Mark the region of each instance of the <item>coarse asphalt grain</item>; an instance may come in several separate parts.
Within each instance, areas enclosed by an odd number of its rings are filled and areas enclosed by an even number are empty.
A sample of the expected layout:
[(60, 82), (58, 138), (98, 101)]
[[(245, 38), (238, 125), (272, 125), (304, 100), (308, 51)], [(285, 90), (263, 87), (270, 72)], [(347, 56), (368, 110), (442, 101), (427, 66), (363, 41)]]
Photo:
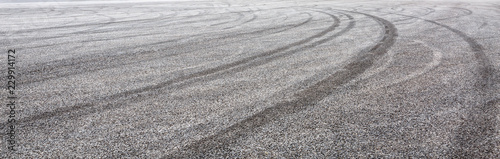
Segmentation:
[[(104, 1), (71, 0), (44, 2), (34, 0), (16, 1), (0, 0), (1, 38), (1, 50), (16, 49), (16, 119), (15, 126), (16, 152), (9, 151), (9, 109), (3, 106), (0, 114), (1, 158), (500, 158), (500, 29), (500, 2), (495, 0), (465, 1), (437, 0), (413, 1), (409, 0), (387, 1), (360, 0), (356, 1), (339, 0), (295, 1), (186, 0)], [(7, 56), (0, 59), (3, 68), (1, 74), (7, 75)], [(9, 102), (7, 89), (1, 92), (3, 105)]]

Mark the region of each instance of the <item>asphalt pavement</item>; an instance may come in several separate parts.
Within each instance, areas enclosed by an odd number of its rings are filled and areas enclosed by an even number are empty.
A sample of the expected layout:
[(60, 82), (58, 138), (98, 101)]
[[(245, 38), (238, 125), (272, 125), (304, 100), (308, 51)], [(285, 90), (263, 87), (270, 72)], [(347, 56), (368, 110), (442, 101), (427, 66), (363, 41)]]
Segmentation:
[(416, 1), (412, 0), (383, 1), (365, 0), (350, 1), (346, 0), (268, 0), (264, 1), (220, 0), (77, 1), (39, 0), (11, 1), (0, 1), (0, 50), (3, 54), (0, 60), (3, 88), (1, 94), (0, 137), (0, 158), (500, 158), (500, 1), (490, 0), (469, 1), (435, 0)]

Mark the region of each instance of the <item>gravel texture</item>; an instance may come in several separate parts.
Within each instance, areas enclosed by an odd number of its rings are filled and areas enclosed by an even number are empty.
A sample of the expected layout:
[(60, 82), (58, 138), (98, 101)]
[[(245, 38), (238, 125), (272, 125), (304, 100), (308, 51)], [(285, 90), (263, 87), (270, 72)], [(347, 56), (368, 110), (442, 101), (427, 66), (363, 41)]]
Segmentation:
[(431, 0), (420, 1), (404, 0), (395, 1), (341, 0), (289, 0), (244, 1), (236, 0), (63, 1), (42, 2), (31, 0), (13, 2), (0, 0), (0, 51), (6, 53), (0, 59), (2, 82), (7, 86), (7, 50), (16, 49), (16, 152), (8, 150), (9, 124), (8, 91), (3, 88), (0, 121), (0, 158), (500, 158), (500, 1), (488, 0), (471, 1)]

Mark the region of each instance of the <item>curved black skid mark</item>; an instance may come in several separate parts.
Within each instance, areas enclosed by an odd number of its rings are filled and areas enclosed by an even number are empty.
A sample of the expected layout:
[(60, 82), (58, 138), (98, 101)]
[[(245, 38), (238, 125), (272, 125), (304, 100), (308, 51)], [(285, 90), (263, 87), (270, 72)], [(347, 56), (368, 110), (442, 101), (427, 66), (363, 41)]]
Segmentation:
[[(390, 47), (394, 44), (397, 35), (395, 26), (387, 20), (367, 14), (358, 12), (351, 13), (362, 14), (378, 21), (384, 28), (384, 35), (378, 44), (372, 47), (369, 52), (361, 52), (357, 58), (352, 62), (346, 65), (343, 69), (311, 86), (295, 94), (295, 99), (291, 101), (284, 101), (266, 109), (242, 121), (237, 123), (218, 133), (212, 136), (205, 138), (187, 146), (176, 154), (171, 154), (171, 156), (166, 156), (163, 158), (195, 158), (214, 157), (206, 155), (214, 155), (228, 157), (231, 152), (228, 146), (233, 143), (238, 139), (246, 136), (255, 132), (257, 128), (285, 116), (293, 114), (304, 110), (308, 107), (314, 105), (332, 93), (339, 87), (353, 79), (362, 73), (371, 66), (375, 60), (387, 52)], [(352, 11), (343, 11), (347, 13)], [(354, 22), (349, 25), (353, 26)]]
[[(472, 107), (468, 113), (469, 119), (463, 123), (458, 133), (455, 138), (455, 145), (450, 153), (451, 156), (458, 156), (467, 158), (471, 157), (467, 155), (477, 156), (476, 155), (482, 156), (491, 155), (494, 151), (494, 147), (489, 146), (492, 141), (488, 141), (486, 136), (477, 136), (480, 135), (491, 135), (482, 128), (494, 128), (494, 125), (487, 125), (490, 124), (495, 124), (497, 121), (496, 117), (490, 115), (491, 112), (498, 112), (497, 108), (491, 105), (491, 101), (479, 106), (479, 108)], [(440, 26), (456, 34), (466, 42), (475, 54), (474, 55), (477, 60), (479, 65), (478, 70), (479, 79), (475, 85), (483, 99), (492, 93), (498, 93), (497, 90), (491, 90), (498, 81), (497, 71), (495, 70), (493, 65), (486, 55), (483, 46), (477, 42), (474, 38), (468, 36), (462, 32), (449, 26), (434, 21), (412, 16), (395, 13), (391, 13), (398, 15), (411, 17), (420, 19), (427, 22)], [(479, 139), (487, 143), (477, 144), (476, 141)], [(493, 101), (493, 103), (498, 103), (498, 99)], [(472, 154), (471, 150), (478, 150)], [(486, 153), (484, 154), (478, 154), (477, 152)], [(471, 143), (473, 140), (476, 144)], [(466, 145), (470, 143), (473, 144), (471, 145)], [(481, 109), (483, 108), (489, 108), (487, 109)]]
[[(163, 82), (158, 84), (140, 88), (127, 91), (100, 98), (90, 102), (75, 105), (67, 107), (58, 108), (49, 112), (44, 112), (37, 115), (26, 117), (18, 120), (20, 127), (31, 122), (50, 118), (65, 115), (69, 118), (76, 118), (83, 115), (95, 113), (99, 110), (105, 110), (118, 108), (123, 106), (119, 104), (124, 101), (116, 101), (122, 98), (126, 98), (134, 96), (140, 98), (142, 97), (141, 93), (147, 92), (190, 80), (214, 74), (228, 72), (240, 72), (251, 67), (261, 65), (276, 59), (276, 57), (270, 57), (278, 53), (286, 51), (293, 47), (302, 45), (333, 31), (338, 26), (340, 22), (338, 18), (330, 14), (327, 14), (333, 18), (335, 22), (323, 31), (312, 36), (294, 43), (269, 51), (227, 64), (195, 73), (185, 76)], [(6, 125), (5, 121), (1, 126)], [(207, 80), (198, 80), (202, 82)], [(101, 101), (109, 101), (103, 103)], [(282, 55), (277, 57), (283, 57)], [(265, 59), (269, 57), (272, 58)], [(291, 53), (298, 52), (296, 51)]]
[[(94, 13), (98, 15), (107, 17), (112, 19), (106, 22), (100, 22), (90, 23), (78, 24), (66, 25), (50, 27), (40, 28), (27, 29), (23, 30), (19, 30), (18, 33), (25, 33), (36, 32), (44, 30), (61, 29), (73, 28), (84, 27), (95, 26), (95, 28), (100, 28), (107, 25), (114, 24), (120, 24), (136, 22), (138, 23), (153, 22), (160, 20), (171, 18), (175, 18), (173, 17), (166, 17), (165, 18), (163, 14), (160, 14), (156, 17), (149, 18), (145, 19), (135, 19), (129, 20), (115, 21), (115, 19), (111, 17), (100, 14)], [(187, 17), (192, 17), (190, 16), (184, 16)]]
[(475, 53), (475, 57), (480, 65), (479, 70), (479, 74), (481, 78), (476, 85), (479, 89), (484, 90), (485, 90), (492, 87), (495, 81), (493, 80), (495, 70), (494, 67), (491, 62), (486, 55), (485, 55), (483, 46), (477, 42), (474, 38), (468, 36), (464, 33), (458, 30), (446, 25), (437, 22), (432, 20), (423, 19), (423, 18), (395, 13), (390, 13), (393, 14), (410, 17), (423, 20), (424, 21), (437, 25), (446, 29), (454, 33), (463, 39)]
[[(106, 69), (118, 67), (123, 65), (127, 65), (140, 63), (161, 58), (165, 58), (179, 55), (186, 52), (171, 54), (163, 54), (158, 52), (168, 49), (164, 48), (159, 50), (153, 50), (116, 55), (103, 57), (94, 55), (87, 57), (80, 57), (68, 60), (68, 59), (37, 64), (37, 66), (31, 66), (32, 70), (27, 70), (28, 74), (24, 76), (29, 76), (38, 73), (42, 73), (51, 75), (53, 76), (42, 76), (26, 78), (28, 81), (20, 81), (21, 85), (55, 79), (88, 72), (93, 72)], [(244, 35), (263, 34), (262, 36), (270, 35), (280, 33), (295, 28), (299, 27), (308, 23), (313, 19), (311, 17), (300, 23), (291, 25), (287, 25), (280, 27), (268, 28), (247, 32), (234, 34), (230, 34), (219, 37), (204, 40), (203, 43), (208, 43), (214, 40), (228, 38), (232, 38)], [(145, 56), (150, 56), (152, 57), (150, 58), (127, 63), (123, 63), (124, 59), (134, 57), (132, 56), (138, 54)], [(150, 43), (138, 46), (134, 48), (143, 47), (177, 41), (178, 39), (172, 39), (170, 40), (162, 41), (154, 43)], [(66, 67), (81, 67), (81, 65), (88, 65), (87, 70), (77, 69), (73, 69), (73, 71), (64, 73), (58, 73), (69, 69)], [(198, 44), (206, 47), (196, 49), (188, 51), (189, 52), (216, 47), (224, 44), (214, 45), (207, 46), (209, 45)], [(191, 43), (168, 47), (170, 48), (194, 45)], [(248, 38), (237, 40), (230, 42), (236, 42), (248, 39)], [(151, 56), (152, 54), (158, 54), (159, 56)]]
[[(37, 64), (34, 70), (28, 70), (27, 72), (32, 74), (33, 73), (44, 71), (61, 70), (67, 70), (66, 66), (75, 67), (80, 67), (79, 65), (85, 64), (89, 62), (95, 63), (97, 64), (92, 64), (90, 69), (85, 70), (75, 69), (79, 71), (68, 72), (63, 74), (58, 74), (47, 72), (43, 72), (49, 75), (49, 73), (53, 76), (33, 77), (27, 78), (27, 81), (22, 81), (21, 84), (26, 84), (59, 78), (78, 74), (87, 72), (91, 72), (115, 67), (120, 66), (121, 62), (118, 64), (114, 63), (110, 63), (108, 60), (111, 58), (115, 59), (112, 61), (123, 61), (122, 59), (130, 56), (138, 54), (145, 55), (154, 54), (160, 51), (168, 49), (163, 47), (162, 49), (123, 54), (110, 56), (106, 54), (106, 59), (102, 59), (103, 57), (100, 55), (93, 55), (85, 57), (81, 57), (50, 62)], [(275, 27), (234, 34), (229, 33), (223, 36), (203, 40), (203, 42), (208, 43), (212, 40), (216, 40), (222, 38), (230, 38), (244, 35), (261, 34), (268, 33), (267, 35), (275, 34), (289, 30), (303, 25), (311, 21), (311, 17), (306, 20), (298, 24), (286, 25), (282, 27)], [(134, 48), (154, 45), (166, 43), (175, 41), (181, 39), (172, 39), (163, 41), (136, 46)], [(160, 58), (164, 58), (174, 56), (181, 54), (180, 52), (176, 54), (171, 54), (156, 56), (150, 59)], [(126, 36), (128, 38), (144, 36), (147, 36), (147, 34), (138, 35)], [(184, 44), (173, 46), (172, 47), (190, 46), (192, 43)], [(93, 42), (97, 40), (93, 40), (91, 41), (81, 41), (77, 43)], [(206, 47), (203, 49), (211, 48), (220, 45), (211, 45), (211, 47)], [(115, 40), (113, 39), (101, 39), (97, 41)], [(207, 34), (200, 34), (194, 36), (202, 36)], [(138, 62), (126, 63), (129, 64), (134, 64)], [(140, 62), (150, 61), (148, 60), (142, 60)], [(116, 48), (119, 49), (128, 49), (126, 48)], [(253, 12), (251, 11), (243, 11), (246, 12)], [(103, 63), (107, 66), (102, 66)], [(304, 14), (308, 14), (311, 16), (308, 12)], [(66, 42), (69, 43), (75, 43), (73, 42)], [(52, 44), (47, 46), (53, 46)], [(29, 67), (33, 69), (33, 66)], [(107, 62), (102, 62), (104, 60)]]

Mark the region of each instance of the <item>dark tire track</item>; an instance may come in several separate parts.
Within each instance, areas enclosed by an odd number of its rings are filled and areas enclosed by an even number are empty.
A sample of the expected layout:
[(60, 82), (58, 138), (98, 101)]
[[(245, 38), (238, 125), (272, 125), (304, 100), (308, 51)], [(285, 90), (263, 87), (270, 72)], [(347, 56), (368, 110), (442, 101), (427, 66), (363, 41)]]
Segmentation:
[[(221, 39), (237, 38), (237, 37), (245, 35), (252, 35), (263, 34), (260, 36), (264, 36), (276, 34), (295, 28), (302, 26), (310, 22), (313, 18), (309, 17), (301, 23), (270, 28), (261, 29), (253, 31), (240, 33), (231, 33), (218, 37), (212, 37), (209, 39), (205, 39), (200, 42), (193, 42), (169, 47), (156, 50), (151, 50), (140, 52), (127, 53), (118, 55), (95, 55), (62, 60), (36, 64), (35, 66), (31, 66), (32, 70), (26, 70), (27, 74), (24, 76), (28, 76), (27, 81), (20, 82), (23, 84), (27, 84), (49, 80), (56, 79), (79, 74), (113, 68), (125, 65), (129, 65), (136, 64), (153, 60), (175, 56), (196, 51), (203, 49), (213, 48), (218, 46), (250, 39), (250, 37), (230, 41), (227, 43), (219, 43), (216, 45), (206, 45), (212, 42)], [(197, 48), (173, 54), (163, 54), (162, 51), (175, 48), (182, 48), (193, 45), (198, 44), (195, 46), (204, 46), (206, 47)], [(158, 45), (171, 42), (175, 42), (182, 39), (172, 39), (169, 40), (135, 46), (132, 48), (138, 48), (142, 47)], [(134, 59), (137, 54), (150, 58), (140, 60), (126, 60), (132, 58)], [(82, 65), (88, 65), (87, 69), (77, 69), (82, 67)], [(69, 72), (65, 72), (69, 68), (75, 68)], [(128, 48), (119, 48), (116, 50), (123, 50)], [(132, 61), (134, 62), (123, 63), (123, 61)], [(43, 76), (42, 73), (51, 75), (49, 76)]]
[[(101, 110), (113, 109), (123, 106), (119, 104), (124, 101), (118, 101), (120, 98), (134, 96), (139, 97), (143, 96), (138, 94), (162, 88), (174, 84), (180, 83), (189, 80), (221, 72), (235, 68), (237, 68), (231, 72), (239, 72), (249, 68), (264, 64), (273, 60), (279, 59), (276, 57), (268, 59), (266, 58), (289, 49), (298, 45), (302, 45), (321, 37), (334, 30), (338, 27), (340, 22), (338, 18), (325, 12), (319, 12), (326, 14), (335, 20), (328, 28), (314, 35), (304, 39), (279, 48), (259, 54), (239, 60), (234, 62), (209, 69), (163, 82), (158, 84), (140, 88), (127, 91), (100, 98), (89, 102), (75, 105), (67, 107), (57, 108), (53, 111), (40, 113), (41, 114), (23, 118), (17, 121), (18, 123), (23, 125), (35, 121), (43, 120), (54, 117), (60, 117), (66, 114), (72, 117), (68, 118), (75, 118), (87, 114), (95, 113)], [(100, 101), (108, 101), (110, 102), (103, 103)], [(258, 60), (264, 58), (264, 62)], [(1, 123), (2, 127), (7, 123)], [(320, 43), (314, 43), (317, 45), (322, 44)], [(326, 42), (323, 39), (322, 43)], [(282, 55), (277, 57), (283, 57)], [(244, 67), (237, 67), (242, 66)]]
[[(477, 141), (483, 139), (483, 140), (488, 139), (488, 137), (492, 135), (490, 130), (494, 128), (494, 123), (498, 122), (495, 116), (492, 116), (492, 112), (498, 112), (497, 108), (493, 105), (498, 102), (498, 99), (485, 102), (481, 105), (473, 106), (469, 107), (468, 117), (459, 129), (455, 138), (455, 145), (450, 155), (452, 156), (456, 156), (468, 158), (471, 156), (489, 156), (493, 155), (495, 146), (491, 146), (493, 141)], [(495, 70), (493, 65), (484, 52), (484, 47), (473, 38), (458, 30), (444, 24), (439, 23), (435, 21), (412, 16), (395, 13), (390, 13), (393, 14), (416, 18), (436, 25), (446, 29), (456, 34), (466, 42), (474, 53), (475, 58), (478, 62), (477, 73), (479, 78), (475, 84), (475, 86), (480, 93), (479, 95), (484, 99), (488, 99), (488, 96), (499, 92), (497, 90), (492, 90), (495, 84), (499, 82), (494, 79), (498, 79), (497, 70)], [(481, 142), (481, 144), (477, 143)], [(484, 136), (477, 136), (482, 135)]]
[[(37, 32), (45, 30), (64, 29), (72, 28), (85, 27), (94, 26), (98, 28), (103, 27), (103, 25), (118, 24), (132, 23), (132, 22), (136, 23), (149, 22), (154, 22), (158, 20), (170, 18), (174, 18), (172, 17), (165, 17), (165, 15), (161, 14), (158, 15), (158, 16), (150, 18), (144, 19), (121, 20), (118, 21), (111, 17), (107, 17), (111, 19), (111, 20), (106, 22), (102, 22), (88, 23), (78, 24), (66, 25), (50, 27), (29, 29), (19, 30), (18, 33), (24, 33)], [(95, 13), (94, 14), (98, 15), (96, 11), (92, 11)], [(81, 11), (85, 11), (87, 10), (83, 10)], [(104, 16), (106, 15), (102, 15), (100, 16)], [(88, 32), (83, 32), (86, 33)]]
[(410, 17), (418, 19), (437, 25), (446, 29), (454, 33), (460, 37), (466, 42), (467, 42), (469, 46), (475, 54), (474, 53), (476, 60), (477, 58), (479, 66), (478, 69), (479, 75), (481, 80), (480, 80), (476, 83), (476, 87), (477, 87), (481, 90), (485, 90), (492, 87), (497, 81), (494, 81), (495, 71), (494, 67), (491, 62), (486, 55), (484, 51), (484, 47), (480, 44), (473, 38), (468, 36), (464, 33), (458, 30), (444, 24), (442, 24), (432, 20), (423, 19), (423, 18), (395, 13), (390, 13), (393, 14)]
[(367, 14), (358, 12), (351, 12), (353, 13), (362, 14), (371, 18), (379, 22), (384, 27), (384, 35), (380, 42), (371, 48), (366, 52), (362, 52), (350, 63), (337, 72), (323, 80), (295, 94), (295, 99), (291, 101), (284, 101), (255, 114), (248, 118), (229, 127), (221, 132), (209, 137), (204, 138), (198, 142), (192, 143), (175, 154), (171, 154), (162, 158), (202, 158), (219, 156), (230, 157), (236, 157), (230, 155), (231, 151), (229, 148), (230, 144), (234, 144), (238, 138), (243, 138), (254, 133), (259, 127), (285, 116), (290, 115), (302, 111), (308, 107), (312, 106), (334, 92), (336, 88), (341, 86), (362, 73), (372, 65), (375, 60), (387, 52), (387, 51), (394, 43), (397, 35), (395, 26), (387, 20)]
[[(0, 158), (77, 158), (83, 156), (90, 158), (499, 158), (500, 98), (499, 94), (500, 62), (498, 39), (500, 22), (496, 16), (500, 8), (490, 0), (479, 0), (474, 2), (429, 0), (422, 1), (406, 0), (386, 2), (370, 1), (186, 1), (182, 0), (109, 2), (62, 0), (67, 2), (35, 3), (43, 0), (19, 0), (28, 2), (13, 4), (0, 3), (0, 17), (4, 18), (4, 26), (0, 30), (5, 36), (2, 41), (5, 49), (15, 48), (20, 54), (16, 77), (18, 88), (16, 106), (16, 135), (18, 151), (14, 154), (0, 148)], [(2, 146), (7, 148), (9, 135), (8, 108), (5, 108), (0, 123)]]

